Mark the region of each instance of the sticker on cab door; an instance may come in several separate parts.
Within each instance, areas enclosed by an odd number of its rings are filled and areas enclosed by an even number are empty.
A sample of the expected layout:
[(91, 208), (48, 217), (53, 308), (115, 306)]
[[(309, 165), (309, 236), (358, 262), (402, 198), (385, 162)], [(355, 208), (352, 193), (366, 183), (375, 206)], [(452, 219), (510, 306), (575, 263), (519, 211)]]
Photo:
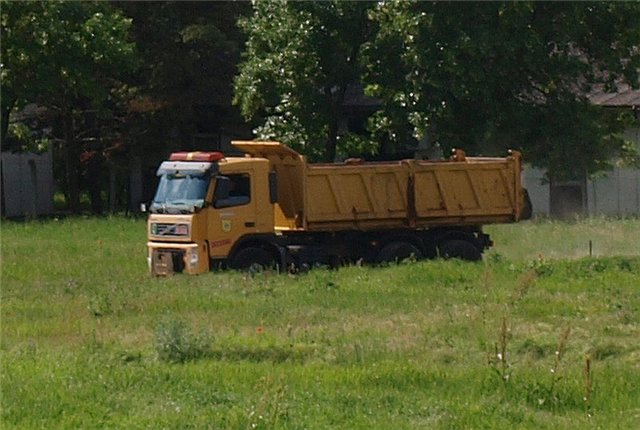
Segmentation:
[(231, 240), (229, 239), (226, 239), (218, 241), (210, 242), (211, 247), (221, 247), (225, 245), (231, 244)]
[(222, 220), (222, 231), (225, 232), (230, 232), (232, 227), (232, 223), (231, 220)]

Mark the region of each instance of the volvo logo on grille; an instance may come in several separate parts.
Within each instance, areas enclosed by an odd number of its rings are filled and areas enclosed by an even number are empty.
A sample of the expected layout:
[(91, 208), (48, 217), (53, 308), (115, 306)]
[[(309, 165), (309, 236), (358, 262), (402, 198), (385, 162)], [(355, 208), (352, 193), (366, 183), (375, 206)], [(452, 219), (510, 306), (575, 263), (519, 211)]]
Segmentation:
[(184, 224), (175, 224), (155, 223), (152, 227), (152, 233), (156, 235), (163, 236), (188, 236), (188, 225)]

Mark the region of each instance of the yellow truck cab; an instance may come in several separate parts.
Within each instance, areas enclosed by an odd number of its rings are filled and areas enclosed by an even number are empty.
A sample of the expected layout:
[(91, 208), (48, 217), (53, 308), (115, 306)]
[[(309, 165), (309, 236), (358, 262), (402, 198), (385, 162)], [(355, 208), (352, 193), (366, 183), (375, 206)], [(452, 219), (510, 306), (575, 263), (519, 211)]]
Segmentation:
[(251, 142), (239, 141), (232, 144), (245, 153), (245, 157), (225, 157), (221, 152), (181, 152), (172, 154), (158, 169), (160, 180), (154, 200), (149, 206), (148, 231), (148, 261), (151, 274), (166, 275), (177, 272), (196, 274), (219, 268), (245, 269), (253, 266), (286, 268), (359, 261), (377, 263), (401, 260), (410, 257), (418, 259), (438, 256), (477, 260), (492, 241), (481, 230), (482, 224), (517, 221), (530, 216), (530, 202), (520, 183), (521, 159), (516, 151), (504, 158), (472, 158), (457, 150), (449, 161), (408, 160), (370, 163), (359, 160), (348, 160), (343, 163), (309, 164), (303, 156), (278, 142)]

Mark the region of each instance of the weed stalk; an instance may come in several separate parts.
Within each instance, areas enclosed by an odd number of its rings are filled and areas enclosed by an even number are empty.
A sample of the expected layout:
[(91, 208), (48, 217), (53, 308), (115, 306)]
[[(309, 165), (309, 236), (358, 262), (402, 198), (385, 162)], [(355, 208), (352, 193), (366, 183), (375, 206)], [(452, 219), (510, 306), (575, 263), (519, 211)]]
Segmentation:
[(565, 352), (567, 343), (571, 330), (572, 329), (568, 326), (561, 335), (559, 339), (555, 353), (554, 363), (551, 369), (552, 379), (551, 386), (550, 384), (549, 394), (551, 398), (555, 398), (555, 388), (558, 381), (563, 378), (559, 374), (559, 370), (561, 362)]
[(537, 279), (537, 275), (535, 270), (528, 270), (521, 275), (518, 280), (517, 288), (512, 297), (510, 302), (511, 306), (515, 305), (519, 301), (523, 299), (529, 290), (535, 283)]
[(285, 394), (285, 388), (283, 384), (279, 382), (275, 382), (269, 377), (263, 377), (257, 385), (256, 389), (262, 391), (263, 393), (256, 407), (252, 409), (249, 415), (249, 429), (274, 428), (278, 427), (281, 419), (287, 417), (287, 409), (286, 405), (283, 401)]
[(494, 346), (494, 357), (489, 359), (489, 363), (504, 383), (508, 382), (510, 377), (509, 372), (509, 366), (507, 358), (508, 328), (506, 316), (503, 316), (498, 341)]
[(590, 418), (592, 416), (591, 405), (591, 401), (593, 386), (592, 364), (592, 360), (590, 355), (586, 355), (585, 360), (585, 365), (583, 370), (584, 382), (584, 389), (585, 391), (583, 399), (585, 403), (587, 414)]

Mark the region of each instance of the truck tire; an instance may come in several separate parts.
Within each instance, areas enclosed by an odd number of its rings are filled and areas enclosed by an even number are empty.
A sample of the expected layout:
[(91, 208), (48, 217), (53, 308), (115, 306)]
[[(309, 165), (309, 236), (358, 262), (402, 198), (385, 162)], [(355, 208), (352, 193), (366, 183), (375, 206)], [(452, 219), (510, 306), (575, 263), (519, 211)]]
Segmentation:
[(482, 255), (479, 249), (474, 244), (469, 241), (460, 239), (453, 239), (446, 242), (440, 246), (440, 256), (446, 259), (458, 258), (459, 259), (469, 261), (479, 261), (482, 259)]
[(275, 265), (275, 259), (269, 252), (261, 248), (255, 247), (248, 247), (237, 252), (232, 259), (229, 265), (230, 268), (238, 270), (257, 272), (273, 268)]
[(417, 247), (410, 243), (401, 241), (398, 241), (389, 243), (382, 248), (376, 257), (376, 264), (389, 263), (398, 263), (408, 258), (414, 258), (418, 260), (424, 257), (421, 252)]

